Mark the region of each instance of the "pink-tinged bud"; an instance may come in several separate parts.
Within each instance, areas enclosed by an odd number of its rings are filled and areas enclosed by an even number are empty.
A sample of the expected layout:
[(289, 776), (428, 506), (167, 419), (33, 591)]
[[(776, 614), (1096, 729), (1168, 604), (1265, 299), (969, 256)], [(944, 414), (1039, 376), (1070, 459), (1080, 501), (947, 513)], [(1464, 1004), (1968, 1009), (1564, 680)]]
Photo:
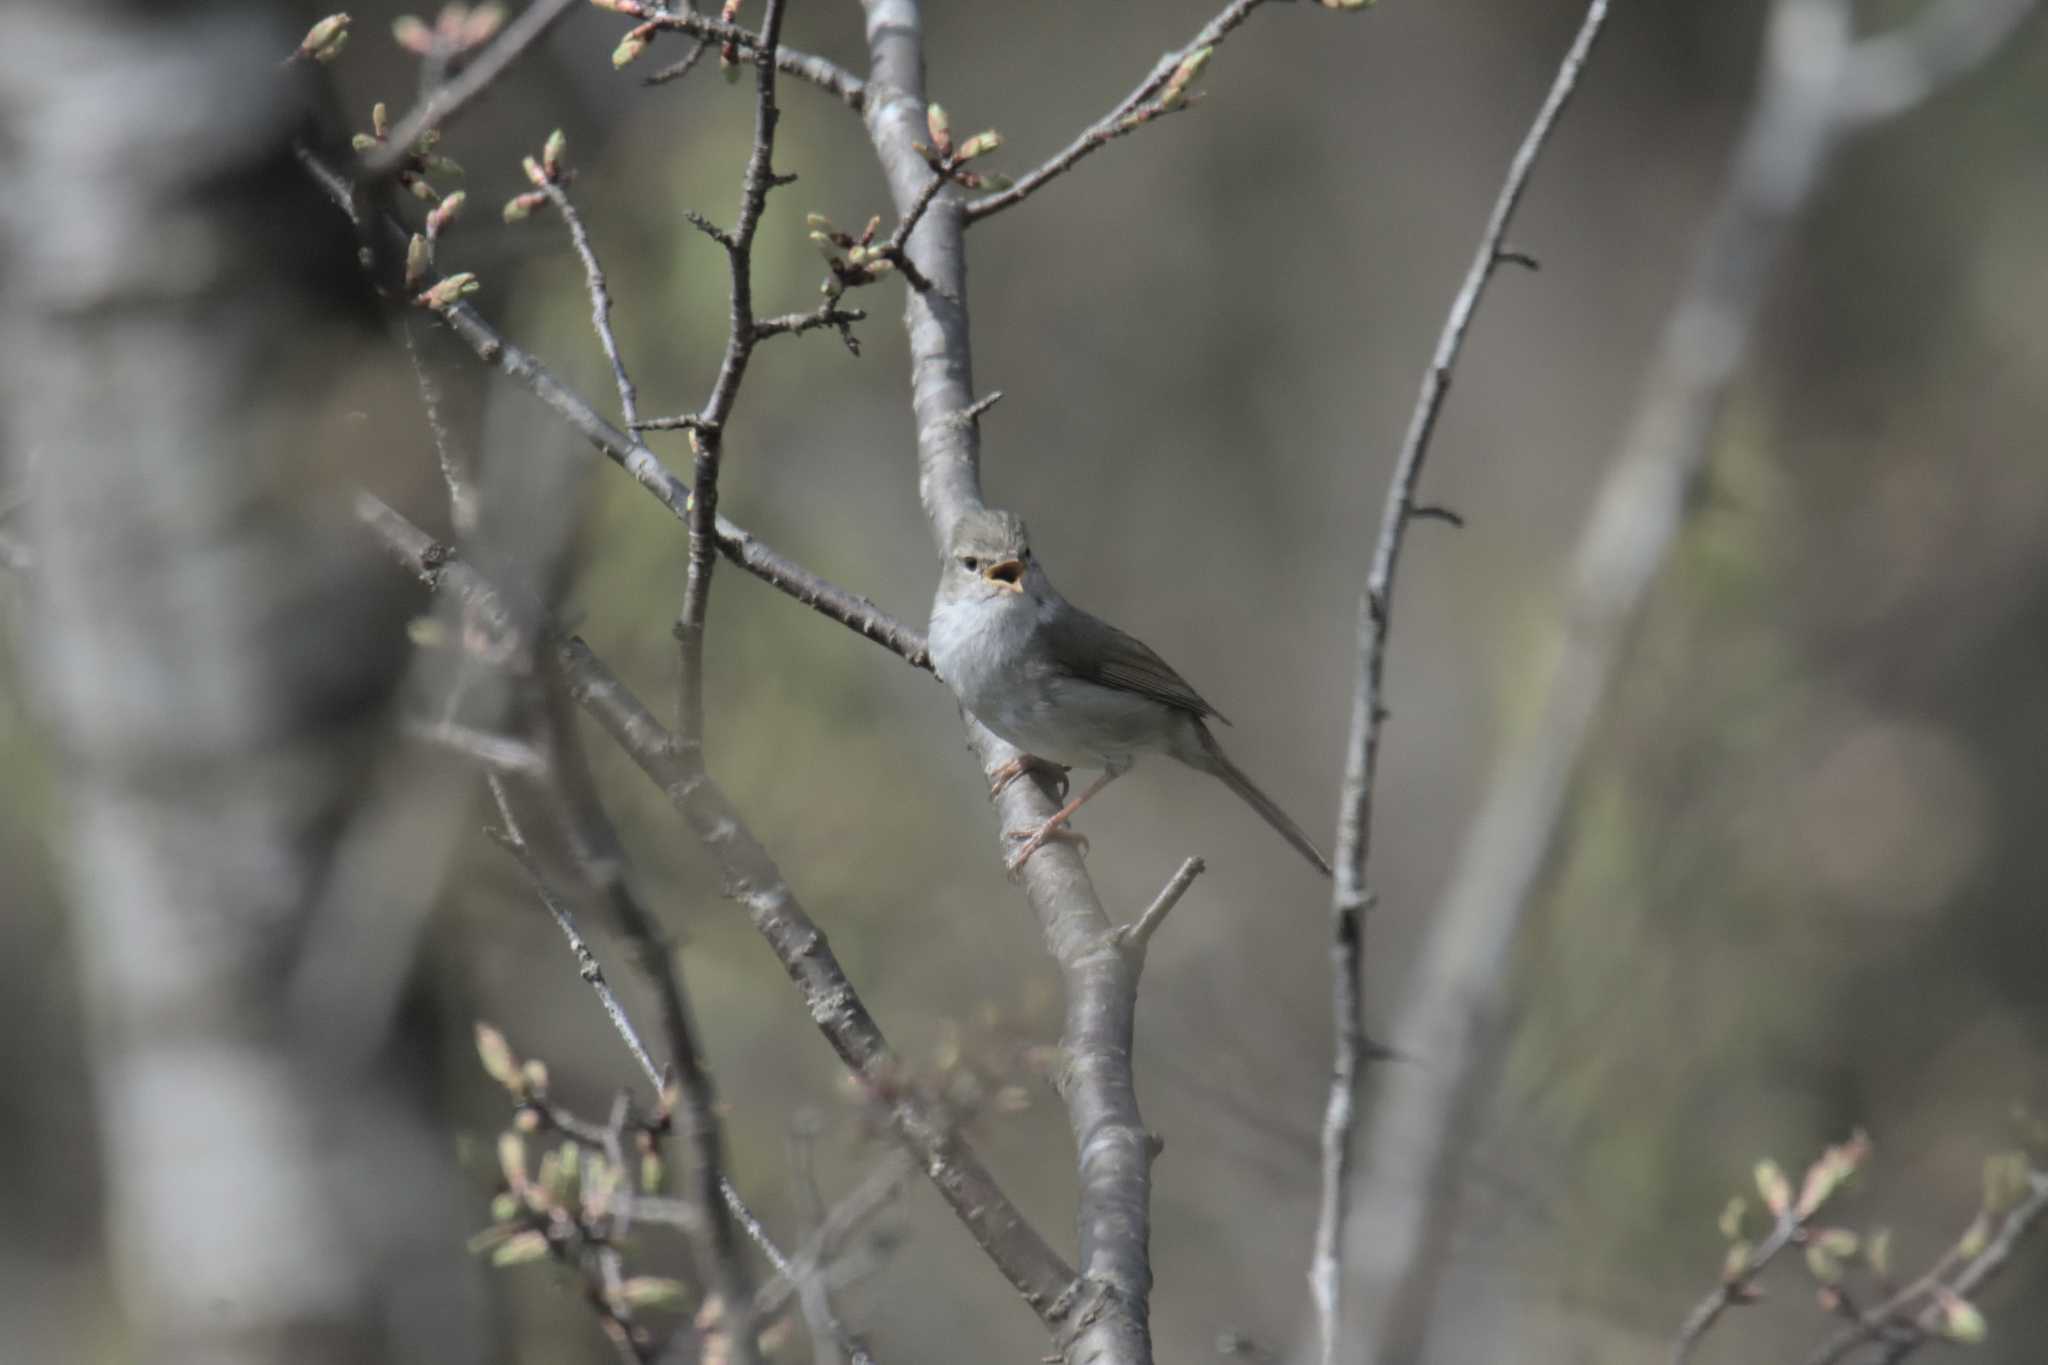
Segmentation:
[(370, 134), (358, 132), (351, 137), (351, 145), (353, 150), (359, 154), (367, 153), (380, 145), (380, 140)]
[(493, 1253), (491, 1258), (493, 1266), (506, 1267), (529, 1263), (543, 1258), (549, 1253), (549, 1244), (545, 1233), (535, 1229), (529, 1229), (513, 1235), (500, 1244)]
[(875, 237), (882, 218), (878, 215), (873, 215), (867, 223), (859, 240), (864, 245), (872, 243)]
[(454, 305), (467, 295), (477, 292), (480, 286), (476, 276), (471, 272), (463, 272), (445, 278), (418, 296), (416, 303), (435, 311), (441, 311)]
[(423, 177), (410, 173), (402, 173), (400, 177), (401, 183), (415, 198), (425, 202), (432, 203), (438, 201), (439, 195)]
[(930, 104), (927, 111), (927, 123), (933, 146), (941, 156), (950, 155), (952, 148), (949, 117), (944, 109), (936, 104)]
[(1809, 1272), (1817, 1282), (1823, 1285), (1834, 1285), (1841, 1281), (1843, 1273), (1839, 1260), (1825, 1247), (1817, 1243), (1810, 1243), (1805, 1249), (1805, 1259)]
[(496, 3), (485, 3), (472, 10), (460, 30), (458, 42), (465, 49), (477, 47), (488, 41), (502, 28), (506, 15), (504, 5)]
[(536, 186), (544, 186), (550, 183), (550, 178), (545, 169), (535, 157), (527, 156), (522, 159), (522, 167), (530, 182)]
[(614, 50), (611, 58), (615, 68), (621, 68), (638, 59), (652, 43), (656, 28), (650, 23), (631, 29)]
[(721, 20), (728, 24), (735, 23), (742, 0), (723, 0), (721, 11)]
[(956, 159), (964, 162), (994, 151), (1001, 146), (1003, 140), (1000, 134), (993, 130), (988, 130), (971, 137), (961, 144)]
[[(404, 283), (407, 289), (417, 289), (431, 265), (432, 253), (429, 238), (416, 233), (409, 240), (406, 259)], [(480, 1048), (483, 1040), (481, 1025), (479, 1031)]]
[(648, 12), (640, 0), (591, 0), (592, 4), (599, 8), (631, 18), (644, 19), (648, 17)]
[(515, 1132), (508, 1131), (499, 1135), (497, 1150), (501, 1176), (507, 1188), (515, 1193), (523, 1190), (528, 1183), (526, 1146), (523, 1137)]
[(301, 58), (322, 62), (330, 61), (339, 54), (347, 40), (351, 18), (348, 13), (337, 13), (321, 19), (310, 28), (295, 55)]
[(1353, 11), (1371, 7), (1375, 0), (1319, 0), (1323, 7), (1328, 9), (1346, 11)]
[(720, 72), (727, 84), (735, 84), (739, 79), (741, 74), (739, 52), (737, 45), (729, 42), (722, 45), (720, 49)]
[(550, 182), (558, 178), (567, 146), (565, 133), (559, 128), (552, 131), (544, 145), (541, 159), (543, 169)]
[(433, 51), (435, 43), (434, 33), (425, 22), (416, 15), (405, 14), (393, 21), (392, 32), (394, 39), (401, 48), (417, 56), (425, 57)]
[(546, 196), (538, 192), (530, 191), (517, 196), (506, 203), (502, 212), (503, 222), (514, 223), (526, 220), (538, 208), (547, 202)]
[(1179, 63), (1169, 81), (1170, 86), (1185, 87), (1198, 77), (1214, 54), (1214, 45), (1209, 45), (1198, 49), (1190, 54)]
[(429, 241), (436, 241), (461, 212), (466, 202), (466, 191), (456, 191), (445, 197), (428, 215), (426, 221), (426, 234)]
[(1980, 1310), (1945, 1286), (1936, 1285), (1935, 1292), (1940, 1312), (1942, 1334), (1950, 1340), (1965, 1344), (1981, 1343), (1988, 1334), (1988, 1325)]
[(519, 1082), (518, 1063), (504, 1035), (490, 1024), (479, 1021), (475, 1024), (475, 1039), (480, 1060), (487, 1074), (501, 1085), (516, 1092)]
[(1774, 1217), (1782, 1217), (1791, 1206), (1792, 1194), (1789, 1180), (1775, 1161), (1766, 1159), (1758, 1163), (1755, 1172), (1755, 1182), (1763, 1203)]
[(1866, 1240), (1864, 1251), (1865, 1259), (1874, 1273), (1881, 1279), (1889, 1279), (1891, 1270), (1891, 1233), (1889, 1228), (1880, 1227), (1872, 1231)]
[(390, 124), (387, 105), (380, 100), (374, 104), (371, 112), (372, 130), (378, 141), (388, 137)]
[(680, 1307), (686, 1301), (687, 1291), (680, 1282), (670, 1279), (648, 1276), (627, 1277), (619, 1286), (618, 1297), (623, 1304), (634, 1309), (646, 1309)]

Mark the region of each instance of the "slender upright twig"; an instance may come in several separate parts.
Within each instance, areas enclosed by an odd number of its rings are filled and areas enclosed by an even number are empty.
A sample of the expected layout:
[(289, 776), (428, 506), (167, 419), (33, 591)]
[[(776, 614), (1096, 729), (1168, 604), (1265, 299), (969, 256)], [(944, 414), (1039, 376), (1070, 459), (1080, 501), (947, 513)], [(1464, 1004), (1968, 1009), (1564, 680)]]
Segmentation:
[[(1965, 52), (1981, 60), (2034, 8), (2033, 0), (1935, 4), (1899, 35), (1925, 62), (1902, 62), (1887, 37), (1855, 39), (1851, 0), (1777, 0), (1771, 14), (1763, 75), (1727, 181), (1677, 306), (1658, 343), (1616, 461), (1592, 503), (1561, 614), (1565, 632), (1558, 659), (1536, 690), (1531, 722), (1503, 761), (1454, 863), (1452, 883), (1434, 912), (1392, 1035), (1403, 1047), (1422, 1051), (1426, 1065), (1387, 1072), (1365, 1141), (1365, 1168), (1346, 1244), (1363, 1313), (1375, 1336), (1363, 1361), (1403, 1358), (1428, 1309), (1429, 1277), (1423, 1271), (1425, 1232), (1444, 1212), (1463, 1147), (1460, 1122), (1487, 1049), (1510, 953), (1600, 705), (1652, 583), (1685, 520), (1689, 495), (1705, 466), (1722, 401), (1737, 377), (1778, 259), (1833, 155), (1847, 136), (1906, 105), (1868, 97), (1874, 88), (1926, 96), (1973, 65), (1927, 54)], [(1940, 80), (1898, 74), (1940, 70)]]
[(769, 191), (780, 182), (772, 167), (779, 112), (776, 102), (776, 65), (772, 56), (779, 39), (786, 0), (767, 0), (760, 47), (754, 52), (756, 111), (753, 141), (743, 178), (738, 214), (732, 229), (712, 233), (727, 253), (730, 275), (730, 313), (728, 338), (714, 384), (690, 436), (694, 454), (693, 484), (686, 517), (690, 537), (687, 576), (681, 609), (673, 628), (681, 654), (677, 733), (682, 742), (701, 746), (705, 738), (703, 703), (704, 636), (712, 574), (719, 553), (716, 520), (724, 431), (758, 339), (752, 296), (752, 252)]
[(547, 179), (539, 186), (566, 224), (575, 251), (584, 269), (591, 301), (593, 329), (611, 369), (620, 402), (622, 426), (630, 432), (638, 428), (637, 390), (626, 367), (611, 320), (612, 302), (606, 278), (583, 220), (559, 180)]
[(1512, 160), (1474, 256), (1442, 329), (1392, 472), (1359, 615), (1358, 670), (1340, 798), (1334, 869), (1331, 946), (1334, 1060), (1322, 1134), (1322, 1188), (1310, 1275), (1323, 1365), (1333, 1365), (1339, 1354), (1345, 1218), (1349, 1202), (1358, 1097), (1368, 1053), (1362, 998), (1364, 922), (1371, 898), (1366, 876), (1384, 706), (1384, 673), (1397, 570), (1409, 525), (1422, 511), (1417, 499), (1418, 484), (1468, 331), (1489, 282), (1506, 259), (1505, 238), (1542, 150), (1573, 92), (1607, 15), (1608, 0), (1593, 0), (1540, 108)]

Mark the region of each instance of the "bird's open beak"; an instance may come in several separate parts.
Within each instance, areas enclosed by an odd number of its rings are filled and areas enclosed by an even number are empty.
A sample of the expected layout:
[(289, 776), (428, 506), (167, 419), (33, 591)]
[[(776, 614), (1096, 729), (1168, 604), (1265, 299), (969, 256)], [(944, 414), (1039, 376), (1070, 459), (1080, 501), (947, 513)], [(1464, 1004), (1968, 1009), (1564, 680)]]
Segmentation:
[(1025, 571), (1022, 561), (1015, 559), (1007, 559), (988, 565), (982, 573), (988, 581), (1006, 588), (1012, 592), (1021, 593), (1023, 589), (1022, 582)]

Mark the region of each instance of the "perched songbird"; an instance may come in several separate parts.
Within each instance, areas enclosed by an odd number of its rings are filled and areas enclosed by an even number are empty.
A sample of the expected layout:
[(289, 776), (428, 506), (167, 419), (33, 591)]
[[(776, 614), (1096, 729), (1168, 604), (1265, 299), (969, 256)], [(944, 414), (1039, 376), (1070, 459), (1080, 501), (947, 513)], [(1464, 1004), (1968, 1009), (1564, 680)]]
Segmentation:
[(997, 793), (1037, 761), (1060, 768), (1101, 768), (1102, 775), (1037, 830), (1012, 834), (1024, 841), (1008, 864), (1015, 871), (1085, 803), (1145, 753), (1163, 753), (1223, 781), (1326, 876), (1330, 866), (1303, 830), (1226, 757), (1204, 721), (1225, 719), (1148, 646), (1064, 600), (1031, 554), (1025, 524), (1013, 514), (984, 507), (962, 517), (953, 529), (930, 619), (929, 648), (937, 673), (981, 724), (1029, 756), (997, 771)]

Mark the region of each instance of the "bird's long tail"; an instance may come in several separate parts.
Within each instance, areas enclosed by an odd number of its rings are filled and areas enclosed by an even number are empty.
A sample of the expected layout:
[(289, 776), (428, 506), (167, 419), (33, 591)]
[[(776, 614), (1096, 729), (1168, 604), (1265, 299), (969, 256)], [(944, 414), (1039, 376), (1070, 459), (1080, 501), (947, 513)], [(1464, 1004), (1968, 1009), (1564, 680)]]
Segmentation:
[(1199, 752), (1183, 755), (1184, 761), (1221, 779), (1272, 827), (1325, 876), (1331, 875), (1330, 865), (1305, 832), (1239, 768), (1227, 757), (1206, 726), (1197, 721), (1193, 727), (1200, 741)]

